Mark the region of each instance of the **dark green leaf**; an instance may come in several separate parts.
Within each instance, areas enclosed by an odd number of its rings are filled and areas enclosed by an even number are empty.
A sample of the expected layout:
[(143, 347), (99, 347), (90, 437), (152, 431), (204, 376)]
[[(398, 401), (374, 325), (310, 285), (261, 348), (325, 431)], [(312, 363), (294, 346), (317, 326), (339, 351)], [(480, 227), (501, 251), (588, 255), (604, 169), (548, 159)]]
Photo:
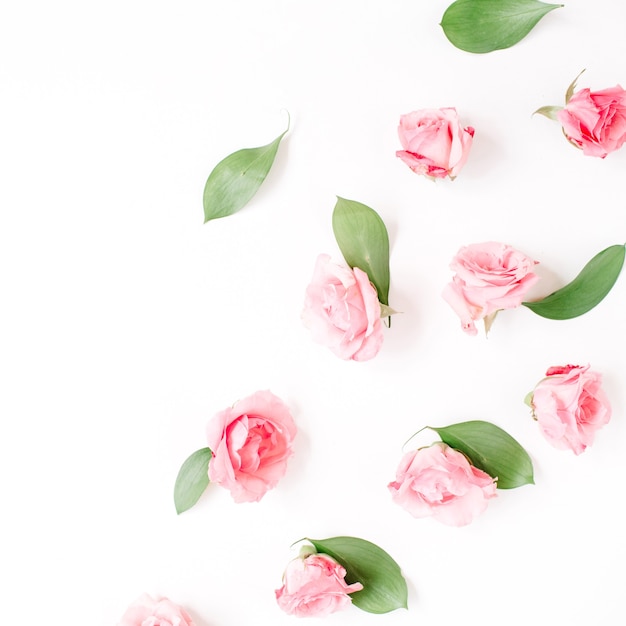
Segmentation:
[(213, 170), (209, 176), (205, 186), (203, 198), (205, 223), (211, 220), (227, 216), (239, 211), (255, 194), (265, 179), (274, 161), (281, 140), (288, 129), (270, 143), (260, 147), (240, 150), (224, 158)]
[(522, 304), (537, 314), (543, 317), (560, 320), (569, 319), (579, 316), (589, 311), (605, 298), (615, 283), (621, 271), (625, 256), (625, 245), (618, 244), (609, 247), (598, 254), (589, 261), (575, 279), (565, 286), (540, 300), (531, 302), (523, 302)]
[(351, 537), (335, 537), (322, 540), (306, 539), (314, 545), (318, 552), (326, 554), (332, 557), (346, 569), (346, 583), (351, 584), (359, 581), (363, 586), (362, 590), (350, 594), (353, 604), (364, 611), (378, 614), (387, 613), (399, 608), (407, 608), (407, 585), (398, 565), (389, 554), (371, 542), (362, 539)]
[(466, 51), (476, 53), (485, 53), (513, 46), (527, 35), (543, 16), (554, 9), (564, 6), (560, 4), (548, 4), (534, 0), (458, 0), (448, 7), (442, 18), (441, 25), (446, 36), (454, 46)]
[(179, 471), (174, 488), (174, 499), (177, 513), (179, 514), (191, 508), (198, 500), (209, 484), (208, 471), (208, 466), (212, 456), (212, 451), (207, 447), (196, 451), (186, 459)]
[(346, 261), (352, 268), (356, 267), (367, 273), (370, 280), (377, 290), (378, 298), (381, 304), (388, 305), (388, 299), (390, 279), (389, 264), (389, 244), (388, 233), (384, 223), (378, 214), (374, 210), (363, 204), (338, 197), (333, 213), (332, 220), (333, 231), (339, 247)]
[(459, 423), (442, 428), (428, 427), (439, 435), (444, 443), (464, 453), (475, 467), (481, 469), (491, 476), (497, 479), (497, 487), (501, 489), (511, 489), (527, 484), (534, 484), (532, 461), (528, 454), (518, 442), (502, 429), (488, 422), (478, 420)]

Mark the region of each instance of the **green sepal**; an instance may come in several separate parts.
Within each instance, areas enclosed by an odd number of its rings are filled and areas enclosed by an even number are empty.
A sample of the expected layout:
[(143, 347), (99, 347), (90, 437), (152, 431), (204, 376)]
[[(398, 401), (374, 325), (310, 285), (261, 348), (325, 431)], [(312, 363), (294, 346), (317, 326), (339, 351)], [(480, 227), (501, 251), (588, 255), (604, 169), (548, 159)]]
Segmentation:
[(551, 120), (558, 121), (557, 115), (559, 111), (563, 109), (563, 107), (554, 105), (546, 105), (548, 106), (543, 106), (536, 110), (533, 114), (539, 114), (544, 116)]
[(529, 392), (528, 392), (524, 398), (524, 402), (528, 407), (532, 409), (533, 407), (532, 403), (534, 395), (534, 390)]
[(517, 43), (531, 31), (541, 18), (554, 9), (562, 7), (562, 4), (548, 4), (534, 0), (456, 0), (445, 10), (441, 23), (445, 35), (454, 46), (462, 50), (474, 53), (485, 53), (510, 47)]
[(585, 70), (583, 69), (576, 77), (568, 87), (568, 88), (565, 95), (565, 100), (566, 106), (570, 100), (573, 95), (578, 80), (582, 74)]
[(442, 441), (465, 455), (474, 466), (482, 470), (497, 480), (497, 488), (502, 489), (511, 489), (527, 484), (534, 484), (534, 479), (532, 462), (527, 452), (517, 441), (502, 429), (495, 425), (486, 421), (474, 420), (455, 424), (445, 427), (428, 427), (439, 435)]
[(357, 267), (366, 273), (377, 291), (379, 302), (384, 305), (389, 305), (388, 298), (390, 281), (389, 260), (389, 240), (386, 226), (376, 211), (359, 202), (338, 197), (332, 216), (332, 226), (337, 243), (347, 264), (352, 268)]
[(213, 455), (211, 449), (206, 447), (196, 451), (185, 460), (180, 469), (177, 476), (174, 489), (174, 499), (177, 515), (191, 508), (198, 500), (209, 484), (208, 471), (208, 465)]
[(319, 540), (306, 538), (320, 552), (332, 557), (346, 569), (346, 583), (351, 584), (359, 581), (363, 586), (362, 590), (349, 594), (353, 604), (360, 609), (370, 613), (380, 614), (387, 613), (399, 608), (407, 608), (408, 589), (400, 568), (390, 555), (375, 544), (359, 538), (343, 536)]
[(562, 320), (578, 317), (592, 309), (604, 299), (615, 283), (623, 267), (626, 249), (624, 245), (619, 244), (608, 247), (592, 258), (572, 281), (560, 289), (538, 301), (524, 302), (522, 304), (540, 316), (551, 319)]
[(255, 148), (242, 149), (229, 155), (217, 164), (210, 174), (205, 185), (203, 197), (204, 215), (204, 222), (231, 215), (245, 206), (255, 194), (265, 179), (273, 164), (280, 143), (288, 128), (269, 144)]

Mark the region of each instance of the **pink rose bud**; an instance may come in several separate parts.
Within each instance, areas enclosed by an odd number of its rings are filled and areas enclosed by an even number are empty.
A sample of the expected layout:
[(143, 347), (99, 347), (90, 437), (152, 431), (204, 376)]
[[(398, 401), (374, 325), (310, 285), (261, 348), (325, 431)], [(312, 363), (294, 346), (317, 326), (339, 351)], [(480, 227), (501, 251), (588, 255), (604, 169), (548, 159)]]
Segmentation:
[(452, 261), (450, 268), (457, 273), (443, 291), (443, 297), (460, 317), (463, 330), (469, 334), (476, 335), (477, 331), (474, 322), (481, 319), (485, 320), (486, 330), (498, 310), (515, 308), (521, 304), (526, 293), (540, 278), (531, 271), (536, 262), (508, 245), (494, 242), (488, 242), (462, 247)]
[(595, 156), (603, 158), (609, 153), (622, 147), (626, 139), (626, 91), (618, 85), (614, 87), (595, 92), (586, 88), (574, 93), (564, 108), (557, 113), (558, 120), (562, 125), (564, 133), (570, 142), (581, 149), (585, 155)]
[(166, 598), (161, 598), (156, 600), (147, 594), (143, 594), (129, 607), (122, 617), (117, 626), (194, 626), (194, 622), (190, 616), (185, 610)]
[(398, 131), (399, 137), (403, 150), (395, 152), (415, 173), (427, 176), (433, 179), (448, 177), (454, 179), (467, 160), (475, 132), (472, 127), (463, 128), (460, 122), (455, 108), (418, 110), (401, 116)]
[(488, 500), (497, 496), (495, 480), (485, 472), (473, 466), (463, 454), (444, 443), (438, 442), (431, 446), (412, 451), (404, 455), (396, 472), (396, 480), (387, 486), (394, 501), (418, 519), (430, 516), (444, 524), (457, 527), (467, 525), (487, 508)]
[(328, 255), (322, 253), (317, 259), (312, 280), (307, 288), (302, 316), (303, 322), (310, 330), (315, 341), (326, 346), (341, 359), (363, 361), (373, 358), (380, 350), (383, 340), (383, 331), (381, 319), (381, 309), (376, 290), (365, 272), (358, 268), (350, 269), (349, 267), (333, 263)]
[(213, 455), (209, 463), (208, 473), (210, 481), (229, 489), (235, 502), (246, 502), (259, 501), (267, 491), (275, 487), (286, 471), (287, 461), (292, 453), (292, 442), (297, 432), (295, 423), (288, 408), (282, 400), (268, 391), (259, 391), (214, 416), (207, 426), (207, 441)]
[(348, 585), (345, 580), (346, 572), (345, 568), (328, 555), (320, 553), (314, 553), (293, 560), (288, 564), (283, 576), (283, 586), (275, 592), (278, 604), (282, 610), (289, 614), (301, 617), (322, 617), (345, 608), (352, 603), (348, 594), (362, 590), (364, 586), (358, 582)]
[(549, 368), (544, 379), (538, 383), (533, 392), (530, 401), (533, 414), (539, 425), (541, 432), (550, 444), (559, 449), (571, 449), (577, 456), (593, 443), (597, 431), (610, 421), (611, 415), (611, 405), (601, 385), (601, 374), (590, 370), (588, 366), (567, 365)]

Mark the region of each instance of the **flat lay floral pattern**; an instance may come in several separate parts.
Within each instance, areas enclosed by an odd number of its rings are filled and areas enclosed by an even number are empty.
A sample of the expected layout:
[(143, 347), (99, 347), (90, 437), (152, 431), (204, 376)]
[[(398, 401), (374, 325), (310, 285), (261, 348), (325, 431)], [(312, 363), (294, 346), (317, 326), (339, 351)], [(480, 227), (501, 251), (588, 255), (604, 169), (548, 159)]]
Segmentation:
[[(180, 281), (181, 293), (212, 291), (207, 323), (216, 338), (223, 332), (212, 324), (222, 316), (238, 366), (224, 367), (219, 349), (205, 356), (212, 373), (194, 401), (197, 412), (171, 421), (171, 429), (194, 450), (173, 473), (161, 450), (153, 451), (166, 477), (169, 501), (155, 503), (151, 516), (171, 515), (171, 538), (204, 534), (197, 547), (198, 570), (211, 571), (205, 608), (235, 581), (243, 604), (259, 589), (268, 602), (259, 610), (259, 623), (292, 618), (343, 618), (360, 609), (378, 616), (416, 610), (435, 585), (448, 586), (444, 568), (406, 557), (419, 552), (418, 543), (440, 538), (443, 557), (450, 568), (468, 568), (462, 542), (489, 535), (502, 520), (519, 520), (534, 503), (535, 483), (544, 485), (553, 479), (546, 467), (591, 472), (618, 429), (620, 398), (611, 394), (621, 373), (590, 365), (569, 320), (585, 316), (598, 305), (610, 313), (617, 305), (612, 291), (618, 285), (626, 254), (622, 233), (610, 228), (610, 240), (589, 253), (580, 233), (609, 227), (602, 223), (602, 210), (586, 207), (586, 224), (579, 224), (580, 210), (553, 236), (570, 245), (567, 260), (527, 235), (546, 228), (533, 210), (499, 222), (475, 211), (492, 172), (516, 149), (487, 122), (493, 113), (485, 93), (483, 111), (462, 90), (441, 89), (441, 95), (416, 74), (413, 101), (399, 100), (383, 122), (386, 138), (363, 128), (364, 145), (385, 146), (379, 157), (398, 171), (396, 180), (381, 177), (357, 145), (344, 156), (359, 173), (347, 188), (363, 194), (363, 202), (344, 198), (312, 159), (305, 175), (298, 160), (325, 122), (303, 116), (296, 105), (278, 130), (260, 129), (261, 141), (242, 141), (240, 146), (212, 146), (197, 178), (197, 225), (207, 251), (215, 240), (229, 240), (231, 258), (211, 256), (203, 269), (206, 277), (227, 276), (232, 285), (252, 277), (263, 287), (236, 303), (217, 284)], [(616, 81), (608, 87), (580, 87), (582, 73), (559, 95), (562, 68), (546, 65), (536, 71), (554, 73), (555, 102), (534, 112), (550, 120), (527, 116), (548, 146), (555, 131), (565, 159), (585, 162), (591, 172), (581, 185), (595, 185), (626, 142), (626, 91)], [(450, 59), (459, 58), (469, 67), (497, 60), (498, 52), (520, 44), (520, 53), (562, 20), (567, 8), (534, 0), (456, 0), (440, 10), (441, 22), (433, 25)], [(118, 626), (218, 626), (211, 615), (149, 592), (151, 565), (160, 568), (160, 545), (150, 546), (157, 556), (143, 567), (133, 565), (147, 558), (139, 548), (120, 569), (137, 576), (137, 594), (129, 605), (126, 598), (116, 598), (121, 608)], [(292, 514), (333, 532), (356, 532), (364, 520), (350, 515), (350, 505), (370, 494), (382, 523), (374, 542), (349, 535), (316, 539), (285, 537), (285, 545), (276, 547), (274, 533), (292, 525)], [(331, 204), (316, 203), (315, 223), (302, 206), (281, 194), (285, 179), (300, 176), (303, 195), (326, 194)], [(284, 266), (268, 270), (249, 250), (284, 249), (284, 265), (298, 267), (300, 281), (284, 281)], [(190, 555), (163, 550), (161, 588), (184, 576), (172, 565)], [(532, 312), (556, 328), (553, 345), (548, 331), (535, 340), (522, 317)], [(230, 318), (255, 324), (256, 337), (246, 342), (233, 332)], [(493, 422), (475, 418), (494, 396), (502, 401)], [(323, 463), (332, 480), (316, 482), (318, 492), (309, 494), (302, 486), (318, 479), (314, 469)], [(257, 377), (259, 390), (229, 396), (244, 377)], [(298, 397), (306, 389), (329, 408), (315, 413)], [(389, 439), (410, 422), (409, 441), (389, 451)], [(537, 368), (523, 381), (517, 361), (531, 354)], [(466, 401), (463, 409), (473, 418), (436, 426)], [(253, 134), (250, 121), (235, 114), (225, 121)], [(388, 410), (369, 413), (368, 397), (384, 398)], [(514, 556), (493, 566), (503, 578), (515, 567)], [(429, 230), (429, 220), (449, 219), (449, 231)], [(242, 553), (238, 541), (265, 549), (265, 562), (250, 549)], [(265, 571), (262, 579), (249, 579), (245, 561)], [(158, 355), (162, 338), (151, 332), (147, 345)], [(464, 215), (463, 196), (471, 197), (474, 216)], [(294, 376), (285, 385), (275, 359)], [(213, 547), (223, 558), (227, 545), (233, 562), (213, 559)], [(294, 213), (302, 217), (303, 232), (293, 232)], [(295, 558), (278, 554), (306, 543)], [(187, 368), (183, 359), (162, 368)], [(529, 77), (519, 78), (527, 92), (533, 85)], [(155, 540), (147, 528), (146, 537), (136, 537), (138, 543)], [(258, 109), (252, 84), (249, 106)], [(447, 537), (455, 552), (443, 555)], [(214, 522), (223, 515), (233, 528)], [(175, 438), (162, 445), (171, 454)], [(338, 497), (348, 504), (337, 513)], [(260, 66), (265, 55), (250, 56)]]

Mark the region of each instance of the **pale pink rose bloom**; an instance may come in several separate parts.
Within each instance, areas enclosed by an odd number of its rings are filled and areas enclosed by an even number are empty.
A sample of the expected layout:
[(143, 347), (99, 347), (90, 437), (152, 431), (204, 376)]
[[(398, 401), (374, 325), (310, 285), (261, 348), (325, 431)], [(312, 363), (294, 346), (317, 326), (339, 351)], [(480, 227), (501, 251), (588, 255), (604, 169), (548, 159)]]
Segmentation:
[(289, 614), (301, 617), (322, 617), (342, 609), (351, 604), (351, 599), (348, 594), (362, 590), (362, 584), (358, 582), (348, 585), (345, 580), (346, 572), (345, 568), (328, 555), (320, 553), (315, 553), (302, 558), (293, 559), (288, 565), (283, 576), (283, 586), (275, 592), (277, 601), (281, 609)]
[(345, 360), (365, 361), (374, 357), (379, 351), (383, 342), (383, 329), (381, 319), (381, 309), (376, 290), (365, 272), (358, 268), (351, 268), (331, 262), (329, 255), (320, 254), (317, 259), (312, 280), (306, 290), (305, 300), (302, 318), (305, 325), (310, 329), (314, 341), (327, 346), (335, 354)]
[(469, 334), (476, 335), (477, 331), (474, 322), (494, 315), (498, 310), (515, 308), (521, 304), (526, 293), (540, 279), (532, 270), (536, 262), (517, 250), (508, 245), (495, 242), (487, 242), (462, 247), (452, 261), (450, 267), (456, 274), (443, 291), (443, 296), (460, 318), (463, 330)]
[(582, 148), (584, 154), (604, 158), (609, 153), (622, 147), (626, 139), (626, 91), (618, 85), (614, 87), (595, 92), (591, 92), (587, 87), (573, 94), (566, 106), (558, 112), (557, 116), (567, 138), (575, 145)]
[(546, 378), (539, 382), (532, 393), (531, 406), (542, 433), (551, 445), (559, 449), (571, 449), (577, 456), (593, 443), (597, 431), (609, 422), (611, 415), (611, 406), (602, 386), (602, 378), (600, 373), (590, 370), (588, 366), (568, 365), (548, 368)]
[(292, 453), (292, 442), (296, 434), (296, 426), (289, 410), (282, 400), (269, 391), (259, 391), (237, 402), (234, 407), (226, 409), (215, 415), (207, 426), (207, 441), (213, 455), (209, 463), (208, 474), (210, 481), (229, 489), (235, 502), (248, 502), (259, 501), (267, 491), (275, 487), (286, 471), (287, 461)]
[(415, 173), (433, 178), (443, 178), (447, 176), (454, 179), (467, 160), (475, 132), (472, 127), (463, 128), (455, 108), (448, 108), (419, 110), (401, 116), (398, 131), (399, 137), (403, 150), (395, 152)]
[(154, 599), (147, 594), (142, 594), (125, 612), (117, 626), (194, 626), (194, 623), (190, 615), (181, 607), (166, 598)]
[(442, 523), (451, 526), (465, 526), (486, 509), (489, 499), (496, 497), (496, 481), (483, 471), (473, 466), (463, 454), (444, 443), (438, 442), (429, 447), (412, 451), (404, 455), (397, 470), (396, 480), (388, 485), (394, 502), (400, 505), (417, 518), (432, 517)]

